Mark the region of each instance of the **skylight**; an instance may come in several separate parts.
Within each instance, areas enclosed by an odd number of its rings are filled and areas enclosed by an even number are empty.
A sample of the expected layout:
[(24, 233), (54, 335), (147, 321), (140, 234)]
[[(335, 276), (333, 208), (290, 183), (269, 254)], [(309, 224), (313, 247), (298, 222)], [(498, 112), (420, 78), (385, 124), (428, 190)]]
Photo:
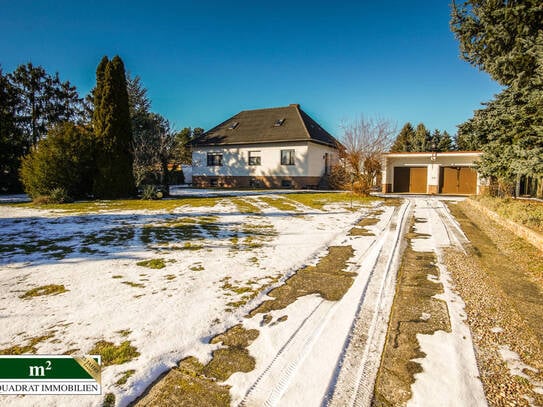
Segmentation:
[(232, 130), (236, 128), (239, 124), (239, 122), (235, 121), (237, 122), (232, 122), (228, 128), (228, 129)]
[(274, 124), (274, 127), (278, 127), (282, 125), (284, 123), (285, 119), (286, 118), (281, 118), (277, 120), (276, 120)]

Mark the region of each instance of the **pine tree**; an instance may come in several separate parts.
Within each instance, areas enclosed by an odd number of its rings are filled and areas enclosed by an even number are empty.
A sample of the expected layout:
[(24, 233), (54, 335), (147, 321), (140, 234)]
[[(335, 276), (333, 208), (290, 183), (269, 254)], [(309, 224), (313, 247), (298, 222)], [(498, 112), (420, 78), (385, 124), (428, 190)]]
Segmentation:
[(440, 136), (439, 140), (436, 145), (437, 151), (445, 152), (454, 150), (454, 143), (452, 138), (447, 131), (442, 132)]
[(390, 150), (392, 152), (407, 152), (411, 151), (413, 139), (414, 139), (415, 133), (411, 123), (407, 122), (402, 128), (392, 146)]
[(20, 165), (19, 161), (21, 156), (25, 153), (26, 145), (21, 130), (17, 127), (16, 118), (16, 108), (17, 104), (15, 91), (2, 71), (0, 66), (0, 192), (19, 192), (21, 186), (18, 180), (18, 173)]
[(95, 196), (103, 198), (118, 198), (132, 196), (135, 192), (135, 188), (132, 170), (132, 160), (131, 150), (132, 137), (127, 88), (124, 65), (120, 57), (116, 56), (109, 62), (104, 56), (97, 69), (97, 84), (94, 97), (95, 101), (93, 120), (93, 127), (96, 140), (96, 161), (97, 173), (95, 178), (93, 191)]
[(482, 149), (484, 153), (479, 168), (480, 172), (487, 177), (496, 178), (503, 184), (518, 182), (521, 176), (533, 177), (543, 182), (543, 39), (541, 28), (543, 19), (543, 7), (540, 0), (508, 1), (491, 1), (469, 0), (458, 6), (453, 4), (452, 30), (459, 41), (463, 59), (480, 69), (490, 74), (492, 78), (506, 88), (482, 109), (475, 111), (473, 118), (459, 126), (457, 145), (463, 149)]
[(429, 151), (431, 142), (430, 141), (430, 133), (427, 129), (423, 123), (419, 123), (416, 128), (413, 138), (410, 151), (417, 152), (422, 152)]

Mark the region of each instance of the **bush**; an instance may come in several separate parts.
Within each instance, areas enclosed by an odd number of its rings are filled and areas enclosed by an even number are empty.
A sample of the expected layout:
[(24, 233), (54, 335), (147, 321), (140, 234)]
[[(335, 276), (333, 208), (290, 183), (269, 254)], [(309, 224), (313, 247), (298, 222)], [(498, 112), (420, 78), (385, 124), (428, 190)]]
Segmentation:
[(52, 189), (47, 195), (40, 195), (33, 199), (33, 202), (39, 204), (59, 204), (73, 202), (73, 199), (70, 197), (65, 189), (61, 187)]
[(161, 199), (164, 195), (162, 191), (155, 185), (145, 185), (142, 191), (142, 195), (141, 199), (146, 200), (150, 200)]
[(92, 143), (92, 136), (88, 130), (70, 123), (62, 123), (51, 129), (46, 138), (40, 141), (36, 147), (22, 160), (21, 179), (26, 193), (33, 199), (41, 196), (45, 196), (52, 200), (65, 200), (69, 197), (79, 198), (89, 194), (92, 188), (92, 178), (94, 171)]

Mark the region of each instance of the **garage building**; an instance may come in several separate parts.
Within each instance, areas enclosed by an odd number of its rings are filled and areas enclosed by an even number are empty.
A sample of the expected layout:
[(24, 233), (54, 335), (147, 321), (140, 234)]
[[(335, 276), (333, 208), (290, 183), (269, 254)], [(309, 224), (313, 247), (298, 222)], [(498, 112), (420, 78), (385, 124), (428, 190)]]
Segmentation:
[(486, 185), (485, 180), (480, 177), (476, 170), (476, 163), (483, 153), (475, 151), (459, 151), (457, 152), (437, 152), (388, 153), (383, 155), (382, 192), (387, 193), (439, 194), (462, 195), (474, 195), (481, 194)]

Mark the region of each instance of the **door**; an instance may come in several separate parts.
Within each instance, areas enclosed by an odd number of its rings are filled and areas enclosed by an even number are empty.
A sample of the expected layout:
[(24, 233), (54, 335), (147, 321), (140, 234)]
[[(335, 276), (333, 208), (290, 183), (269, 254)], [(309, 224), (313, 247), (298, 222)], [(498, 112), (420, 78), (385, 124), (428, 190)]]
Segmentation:
[(410, 167), (394, 167), (394, 174), (393, 191), (397, 193), (402, 193), (409, 192), (410, 176)]
[(458, 193), (465, 195), (475, 195), (477, 187), (477, 175), (476, 171), (472, 168), (468, 167), (461, 167), (459, 173), (459, 186)]
[(427, 193), (427, 171), (428, 173), (427, 167), (410, 167), (410, 182), (409, 193), (420, 193), (424, 194)]
[(477, 173), (473, 168), (467, 167), (442, 167), (440, 170), (440, 193), (445, 194), (450, 194), (471, 195), (476, 194), (477, 184)]
[(427, 193), (427, 167), (394, 167), (394, 186), (393, 191), (400, 193)]

